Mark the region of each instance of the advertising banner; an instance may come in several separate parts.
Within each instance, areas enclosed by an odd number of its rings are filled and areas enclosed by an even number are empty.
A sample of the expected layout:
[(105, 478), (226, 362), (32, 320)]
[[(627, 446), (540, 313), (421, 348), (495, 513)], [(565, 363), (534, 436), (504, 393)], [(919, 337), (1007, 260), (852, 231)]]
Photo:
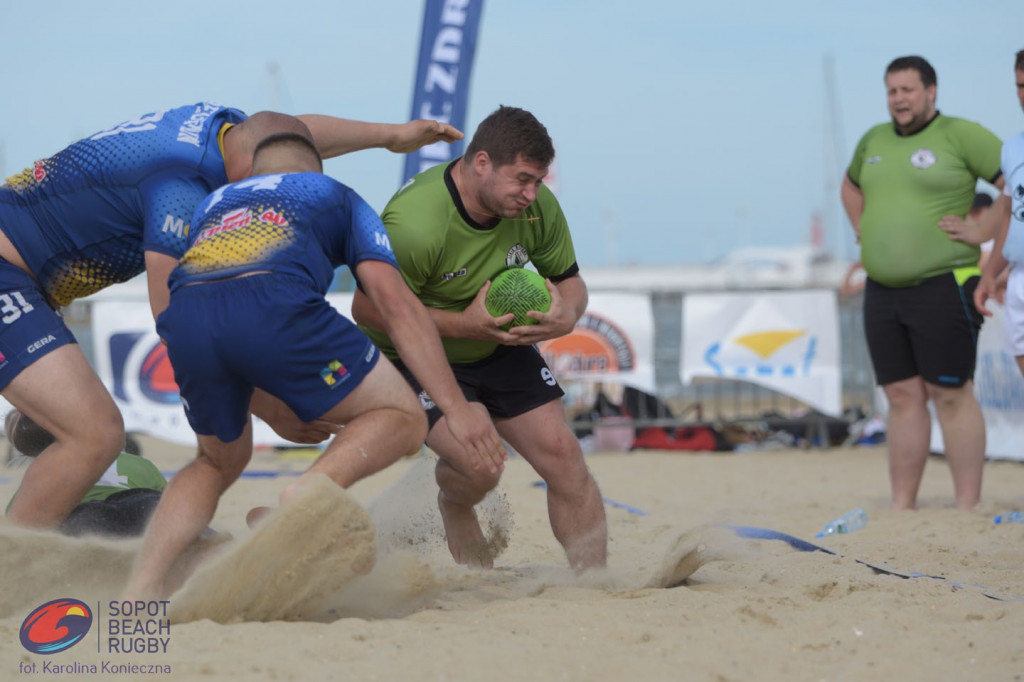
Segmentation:
[(687, 384), (700, 377), (740, 380), (760, 385), (793, 397), (830, 416), (838, 416), (842, 410), (840, 361), (835, 293), (829, 289), (773, 292), (757, 291), (726, 293), (690, 294), (684, 296), (681, 365), (682, 381)]

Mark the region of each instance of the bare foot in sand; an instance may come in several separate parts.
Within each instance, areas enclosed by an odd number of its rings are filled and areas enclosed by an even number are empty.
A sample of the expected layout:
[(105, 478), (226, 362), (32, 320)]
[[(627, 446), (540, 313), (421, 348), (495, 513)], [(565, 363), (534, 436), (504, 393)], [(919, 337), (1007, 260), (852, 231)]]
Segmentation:
[(438, 493), (438, 506), (444, 526), (447, 543), (453, 557), (458, 564), (483, 568), (493, 568), (493, 560), (488, 543), (481, 529), (475, 510), (471, 507), (455, 504), (447, 500), (443, 492)]

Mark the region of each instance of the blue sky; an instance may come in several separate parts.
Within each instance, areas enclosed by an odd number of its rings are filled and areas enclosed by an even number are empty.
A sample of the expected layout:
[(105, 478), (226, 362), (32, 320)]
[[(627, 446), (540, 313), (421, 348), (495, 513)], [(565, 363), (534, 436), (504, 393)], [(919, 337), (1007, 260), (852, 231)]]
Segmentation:
[[(938, 107), (943, 113), (976, 120), (1004, 139), (1024, 129), (1024, 119), (1013, 91), (1013, 54), (1024, 47), (1018, 0), (994, 0), (972, 8), (953, 0), (840, 3), (822, 0), (693, 2), (673, 0), (628, 3), (594, 0), (485, 0), (469, 101), (467, 132), (500, 103), (529, 108), (546, 124), (556, 144), (559, 197), (574, 232), (580, 265), (707, 263), (740, 246), (781, 246), (806, 241), (813, 211), (824, 213), (830, 247), (841, 257), (856, 256), (835, 189), (858, 137), (870, 126), (887, 118), (882, 73), (895, 56), (920, 53), (931, 61), (939, 75)], [(83, 136), (145, 112), (210, 99), (251, 112), (272, 107), (291, 113), (327, 113), (351, 118), (397, 122), (409, 119), (422, 13), (419, 0), (236, 2), (183, 0), (167, 3), (0, 0), (0, 170), (5, 176)], [(379, 211), (399, 184), (403, 159), (380, 149), (328, 162), (326, 172), (355, 188)]]

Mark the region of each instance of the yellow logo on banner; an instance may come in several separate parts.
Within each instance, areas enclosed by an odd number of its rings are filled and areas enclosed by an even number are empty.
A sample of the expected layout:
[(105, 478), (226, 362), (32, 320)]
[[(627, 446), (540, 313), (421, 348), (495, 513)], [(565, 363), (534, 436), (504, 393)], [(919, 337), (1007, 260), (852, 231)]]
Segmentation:
[(774, 354), (783, 346), (795, 339), (806, 334), (806, 330), (779, 330), (775, 331), (759, 332), (735, 338), (734, 342), (750, 349), (763, 359), (766, 359)]

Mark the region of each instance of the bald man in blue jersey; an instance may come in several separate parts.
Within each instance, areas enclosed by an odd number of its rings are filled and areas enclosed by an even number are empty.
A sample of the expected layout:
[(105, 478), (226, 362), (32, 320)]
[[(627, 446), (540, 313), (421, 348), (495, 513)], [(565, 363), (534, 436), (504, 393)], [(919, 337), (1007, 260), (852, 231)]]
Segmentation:
[[(325, 158), (375, 146), (406, 153), (426, 144), (459, 139), (463, 134), (440, 122), (420, 120), (402, 124), (374, 124), (318, 115), (292, 117), (265, 111), (249, 117), (240, 111), (205, 102), (147, 114), (91, 135), (40, 161), (0, 186), (0, 374), (0, 394), (57, 438), (26, 470), (19, 496), (8, 512), (11, 520), (27, 526), (56, 527), (123, 449), (124, 427), (119, 411), (59, 315), (58, 307), (146, 271), (154, 318), (168, 305), (167, 277), (185, 250), (193, 210), (212, 189), (251, 175), (253, 149), (260, 140), (276, 132), (297, 132), (311, 137)], [(253, 399), (253, 412), (267, 420), (282, 436), (298, 442), (317, 442), (328, 437), (335, 427), (320, 423), (304, 424), (279, 401), (259, 392)]]
[(314, 476), (326, 475), (344, 489), (420, 448), (427, 432), (427, 418), (406, 380), (363, 332), (324, 298), (336, 268), (346, 264), (379, 314), (401, 357), (445, 415), (447, 431), (469, 453), (473, 466), (496, 476), (503, 466), (505, 451), (487, 413), (466, 401), (447, 363), (438, 331), (426, 309), (402, 279), (386, 230), (378, 215), (354, 190), (323, 174), (319, 154), (306, 136), (286, 132), (270, 136), (256, 146), (254, 177), (216, 189), (196, 210), (189, 248), (170, 276), (170, 304), (157, 320), (157, 330), (166, 344), (187, 417), (199, 440), (199, 456), (174, 476), (155, 511), (127, 591), (130, 599), (162, 598), (175, 588), (166, 581), (174, 561), (211, 521), (221, 495), (239, 476), (253, 454), (250, 396), (257, 387), (279, 398), (303, 420), (321, 419), (345, 425), (307, 472), (281, 492), (284, 505)]

